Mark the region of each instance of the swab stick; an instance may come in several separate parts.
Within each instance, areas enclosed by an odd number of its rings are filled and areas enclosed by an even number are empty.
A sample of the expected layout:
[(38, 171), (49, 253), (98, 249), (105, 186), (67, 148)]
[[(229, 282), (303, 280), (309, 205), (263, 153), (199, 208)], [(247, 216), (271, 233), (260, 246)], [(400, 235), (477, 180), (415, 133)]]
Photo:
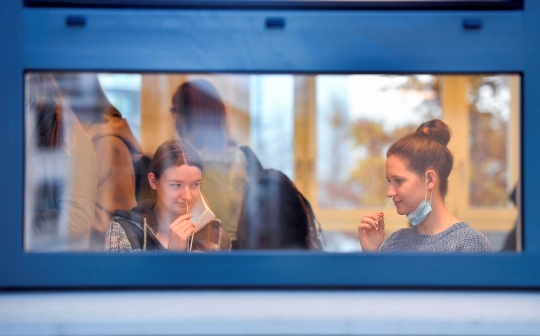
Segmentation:
[[(394, 198), (390, 198), (389, 202), (388, 202), (386, 207), (384, 211), (383, 210), (383, 215), (384, 215), (389, 206), (393, 199)], [(376, 226), (377, 230), (378, 228), (378, 224), (379, 220), (378, 218), (375, 222)]]
[(390, 204), (393, 200), (393, 198), (390, 198), (390, 199), (383, 213), (384, 215), (385, 213), (388, 208)]

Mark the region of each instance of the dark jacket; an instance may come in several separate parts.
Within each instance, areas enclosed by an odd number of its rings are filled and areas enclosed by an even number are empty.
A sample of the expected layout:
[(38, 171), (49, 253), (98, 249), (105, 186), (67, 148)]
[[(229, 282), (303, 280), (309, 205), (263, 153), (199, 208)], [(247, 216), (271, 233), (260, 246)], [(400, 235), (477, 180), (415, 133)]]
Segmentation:
[[(163, 250), (167, 250), (156, 237), (158, 226), (157, 218), (153, 210), (154, 204), (151, 200), (143, 200), (135, 207), (129, 211), (125, 210), (118, 210), (114, 212), (111, 222), (106, 231), (105, 244), (105, 250), (111, 252), (157, 251)], [(192, 248), (195, 251), (209, 251), (230, 250), (231, 243), (226, 231), (221, 229), (221, 223), (217, 218), (208, 223), (201, 229), (195, 233)]]

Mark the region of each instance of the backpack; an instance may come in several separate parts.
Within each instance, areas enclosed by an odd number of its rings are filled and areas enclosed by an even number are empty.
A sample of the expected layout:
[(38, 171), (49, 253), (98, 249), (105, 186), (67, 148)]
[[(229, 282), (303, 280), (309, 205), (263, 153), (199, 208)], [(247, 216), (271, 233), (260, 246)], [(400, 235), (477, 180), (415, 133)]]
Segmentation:
[(246, 157), (248, 181), (238, 224), (237, 245), (239, 249), (306, 249), (323, 250), (322, 230), (320, 224), (316, 219), (310, 204), (307, 200), (298, 190), (290, 179), (280, 171), (273, 169), (264, 169), (250, 147), (240, 146)]

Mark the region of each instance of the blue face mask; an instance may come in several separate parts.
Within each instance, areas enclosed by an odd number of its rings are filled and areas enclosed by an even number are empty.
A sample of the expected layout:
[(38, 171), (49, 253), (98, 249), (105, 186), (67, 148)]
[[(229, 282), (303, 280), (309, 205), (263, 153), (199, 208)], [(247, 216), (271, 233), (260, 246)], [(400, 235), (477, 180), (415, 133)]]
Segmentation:
[(428, 215), (432, 210), (431, 206), (432, 200), (432, 190), (431, 192), (430, 199), (431, 200), (427, 201), (427, 173), (426, 176), (426, 185), (425, 198), (419, 205), (416, 209), (407, 215), (406, 216), (409, 220), (413, 226), (415, 226), (421, 223)]

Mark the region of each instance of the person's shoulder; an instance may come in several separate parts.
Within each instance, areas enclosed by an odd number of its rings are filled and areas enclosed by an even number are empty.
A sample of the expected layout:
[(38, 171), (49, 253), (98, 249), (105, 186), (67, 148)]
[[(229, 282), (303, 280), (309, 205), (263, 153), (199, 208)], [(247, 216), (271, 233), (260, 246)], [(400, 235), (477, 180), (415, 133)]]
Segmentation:
[(104, 250), (108, 252), (133, 252), (132, 247), (127, 235), (125, 226), (122, 225), (118, 220), (118, 218), (113, 218), (107, 229), (105, 233)]
[(118, 209), (113, 212), (112, 216), (113, 220), (119, 221), (123, 221), (128, 222), (135, 221), (135, 217), (137, 217), (137, 213), (132, 210)]
[(459, 225), (459, 231), (461, 231), (463, 235), (463, 238), (460, 245), (460, 250), (466, 252), (491, 252), (491, 248), (490, 243), (487, 237), (483, 234), (475, 229), (466, 222), (461, 222), (454, 225)]
[(403, 240), (404, 239), (411, 234), (413, 228), (403, 228), (396, 231), (389, 235), (389, 237), (385, 240), (380, 249), (380, 251), (392, 251), (397, 249), (397, 245), (400, 245)]
[(402, 237), (410, 235), (413, 229), (414, 228), (403, 228), (396, 231), (389, 236), (387, 240), (391, 240), (399, 239)]
[(135, 220), (132, 216), (127, 215), (126, 216), (127, 212), (123, 213), (123, 211), (115, 211), (114, 215), (112, 216), (111, 221), (109, 225), (108, 230), (119, 231), (119, 230), (123, 231), (126, 235), (137, 230), (142, 230), (142, 224)]
[[(142, 211), (144, 210), (139, 207), (142, 203), (142, 201), (139, 205), (130, 210), (120, 209), (115, 210), (112, 215), (112, 221), (117, 223), (121, 225), (126, 229), (132, 229), (129, 227), (136, 227), (142, 229), (144, 217), (149, 217), (147, 213)], [(150, 223), (153, 218), (148, 218), (149, 224), (153, 229), (153, 223)]]

